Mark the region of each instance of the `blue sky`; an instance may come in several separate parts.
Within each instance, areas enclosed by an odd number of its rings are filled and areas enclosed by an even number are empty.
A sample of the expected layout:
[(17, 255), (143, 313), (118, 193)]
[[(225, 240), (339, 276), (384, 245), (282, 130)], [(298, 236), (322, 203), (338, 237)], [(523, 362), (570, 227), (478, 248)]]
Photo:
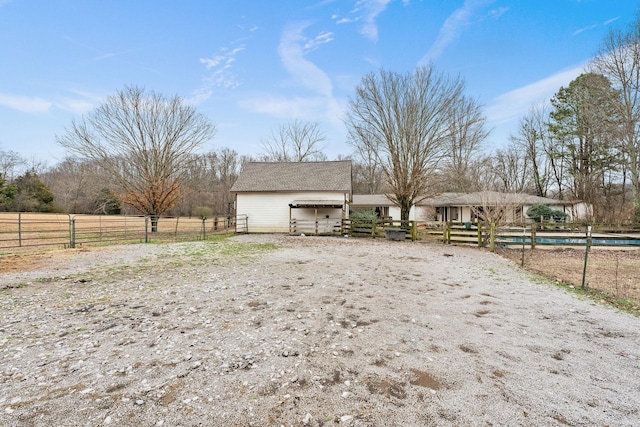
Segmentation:
[(350, 153), (342, 117), (348, 99), (364, 75), (383, 68), (405, 74), (431, 61), (440, 72), (462, 77), (467, 83), (467, 93), (484, 105), (491, 134), (487, 142), (487, 149), (504, 148), (518, 121), (535, 104), (547, 99), (580, 74), (610, 28), (626, 28), (640, 9), (640, 2), (627, 0), (147, 0), (0, 0), (0, 150), (12, 150), (52, 165), (64, 157), (65, 151), (55, 143), (55, 135), (62, 135), (73, 118), (83, 115), (101, 103), (106, 97), (131, 84), (170, 96), (177, 95), (192, 103), (218, 127), (217, 135), (202, 151), (228, 147), (242, 154), (261, 154), (264, 142), (279, 125), (293, 119), (318, 122), (328, 137), (324, 151), (330, 159)]

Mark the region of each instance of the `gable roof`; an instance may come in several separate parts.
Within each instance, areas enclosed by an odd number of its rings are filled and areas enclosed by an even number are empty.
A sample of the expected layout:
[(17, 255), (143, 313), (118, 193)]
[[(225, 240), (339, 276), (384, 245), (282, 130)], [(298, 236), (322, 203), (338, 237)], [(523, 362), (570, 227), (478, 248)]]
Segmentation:
[(235, 192), (264, 192), (311, 191), (330, 191), (351, 192), (352, 186), (352, 166), (351, 161), (329, 161), (325, 162), (247, 162), (230, 191)]
[(465, 193), (446, 193), (430, 198), (423, 200), (419, 205), (446, 206), (471, 206), (494, 205), (531, 205), (535, 204), (552, 205), (572, 205), (574, 202), (553, 199), (520, 193), (504, 193), (492, 191), (481, 191), (483, 192)]

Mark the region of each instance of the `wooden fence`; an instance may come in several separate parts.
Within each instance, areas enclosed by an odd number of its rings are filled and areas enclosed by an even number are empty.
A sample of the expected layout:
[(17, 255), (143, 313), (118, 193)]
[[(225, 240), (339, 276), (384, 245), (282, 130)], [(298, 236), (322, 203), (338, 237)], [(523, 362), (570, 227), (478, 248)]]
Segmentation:
[(504, 247), (519, 247), (526, 246), (532, 248), (540, 246), (585, 246), (624, 247), (640, 247), (640, 225), (636, 224), (624, 225), (598, 224), (589, 225), (565, 223), (542, 223), (514, 224), (497, 227), (493, 225), (480, 222), (476, 224), (468, 223), (440, 223), (424, 224), (424, 233), (430, 237), (448, 244), (466, 244), (489, 247), (493, 250), (496, 245)]
[(236, 225), (223, 216), (209, 219), (177, 217), (167, 217), (159, 219), (157, 232), (151, 232), (151, 223), (148, 217), (140, 216), (109, 216), (23, 213), (0, 213), (0, 253), (39, 248), (70, 248), (86, 245), (95, 245), (132, 242), (195, 240), (203, 240), (216, 233), (233, 232)]
[(387, 238), (391, 240), (415, 240), (418, 238), (417, 229), (417, 223), (414, 221), (404, 221), (388, 219), (378, 219), (374, 220), (360, 219), (341, 219), (299, 220), (294, 219), (290, 221), (290, 234), (297, 235), (303, 234), (308, 235), (346, 235), (356, 237)]

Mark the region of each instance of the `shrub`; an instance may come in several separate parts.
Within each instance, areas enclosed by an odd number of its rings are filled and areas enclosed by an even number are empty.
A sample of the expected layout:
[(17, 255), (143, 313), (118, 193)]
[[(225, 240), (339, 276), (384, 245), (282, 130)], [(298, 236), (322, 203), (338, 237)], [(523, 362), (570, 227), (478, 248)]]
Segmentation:
[(543, 219), (551, 219), (556, 222), (564, 222), (569, 215), (560, 210), (556, 210), (552, 209), (548, 206), (543, 204), (537, 204), (530, 207), (527, 211), (526, 214), (536, 222), (540, 222), (542, 218)]
[(351, 211), (350, 214), (350, 218), (356, 220), (374, 220), (378, 219), (378, 217), (374, 211), (368, 210), (365, 210), (361, 211)]

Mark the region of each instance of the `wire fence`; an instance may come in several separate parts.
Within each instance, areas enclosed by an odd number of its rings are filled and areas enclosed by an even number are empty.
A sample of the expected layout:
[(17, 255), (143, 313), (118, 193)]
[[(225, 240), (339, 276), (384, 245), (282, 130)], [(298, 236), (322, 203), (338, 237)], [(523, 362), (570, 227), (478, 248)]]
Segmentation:
[(157, 231), (152, 231), (150, 218), (143, 216), (109, 216), (25, 213), (0, 213), (0, 253), (8, 253), (49, 248), (71, 248), (89, 245), (104, 245), (120, 243), (205, 240), (216, 234), (235, 232), (235, 220), (225, 217), (201, 218), (173, 217), (161, 217), (158, 221)]

